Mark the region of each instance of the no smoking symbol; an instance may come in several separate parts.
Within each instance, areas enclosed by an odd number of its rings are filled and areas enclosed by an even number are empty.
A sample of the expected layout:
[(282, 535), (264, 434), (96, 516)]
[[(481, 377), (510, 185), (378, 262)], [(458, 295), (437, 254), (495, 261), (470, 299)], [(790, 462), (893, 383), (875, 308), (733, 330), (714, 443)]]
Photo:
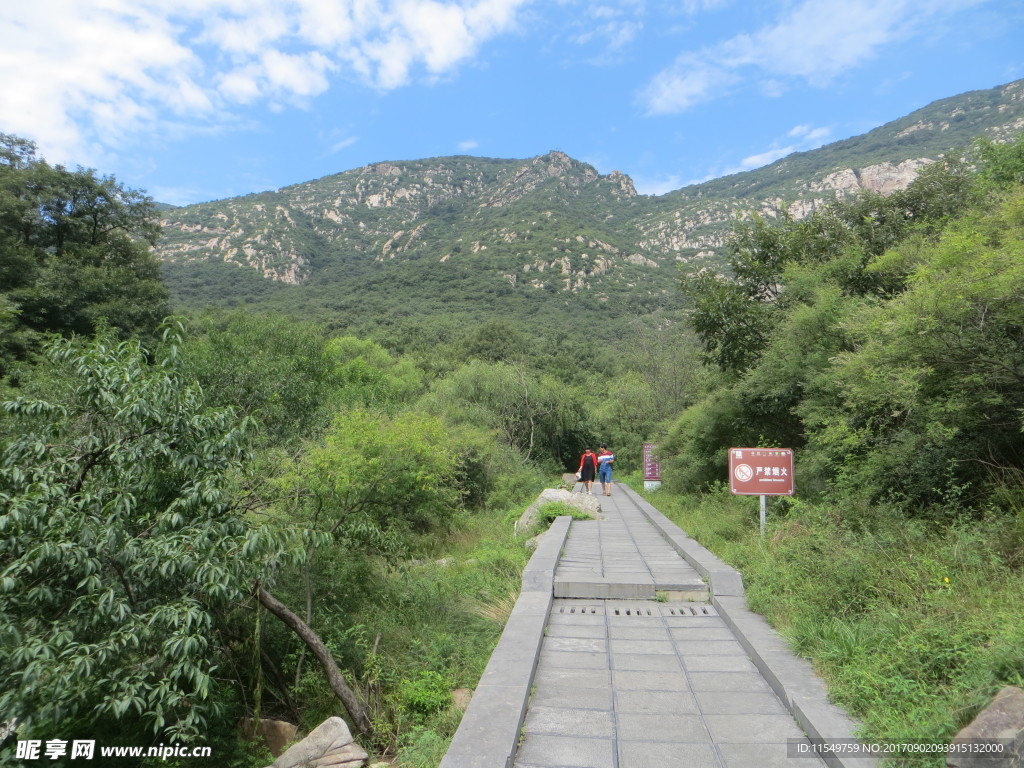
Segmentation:
[(753, 478), (754, 472), (751, 466), (744, 464), (738, 464), (734, 470), (734, 474), (737, 480), (741, 482), (748, 482)]

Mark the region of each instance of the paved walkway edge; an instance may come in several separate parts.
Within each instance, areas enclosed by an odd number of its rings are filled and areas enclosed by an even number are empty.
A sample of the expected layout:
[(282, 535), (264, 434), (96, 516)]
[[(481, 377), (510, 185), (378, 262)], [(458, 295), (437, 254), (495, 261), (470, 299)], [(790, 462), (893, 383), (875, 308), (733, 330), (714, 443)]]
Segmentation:
[(553, 595), (554, 572), (568, 533), (571, 517), (562, 515), (555, 520), (541, 540), (522, 575), (522, 590), (458, 728), (439, 768), (511, 768), (517, 749)]
[[(772, 689), (810, 738), (830, 741), (853, 739), (856, 723), (844, 712), (829, 701), (824, 684), (807, 661), (795, 655), (780, 635), (760, 616), (747, 608), (741, 574), (690, 537), (679, 527), (627, 485), (619, 482), (618, 486), (670, 543), (678, 553), (709, 581), (713, 604), (725, 622), (732, 630)], [(821, 757), (832, 768), (872, 768), (879, 765), (878, 759), (837, 755)]]

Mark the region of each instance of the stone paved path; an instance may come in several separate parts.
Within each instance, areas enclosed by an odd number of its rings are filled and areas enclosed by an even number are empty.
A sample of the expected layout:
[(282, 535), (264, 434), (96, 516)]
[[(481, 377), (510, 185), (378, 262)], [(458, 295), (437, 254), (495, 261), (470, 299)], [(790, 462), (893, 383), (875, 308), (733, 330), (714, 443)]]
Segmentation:
[(787, 758), (787, 740), (804, 735), (711, 605), (706, 602), (659, 602), (648, 599), (622, 599), (640, 591), (652, 597), (659, 591), (693, 589), (695, 573), (660, 536), (626, 494), (614, 490), (612, 497), (599, 496), (605, 521), (574, 521), (554, 579), (556, 597), (549, 617), (515, 768), (777, 768), (821, 768), (819, 760)]
[(554, 597), (603, 598), (655, 598), (657, 592), (673, 592), (673, 597), (707, 600), (707, 586), (698, 575), (642, 516), (624, 494), (614, 493), (611, 497), (600, 496), (603, 520), (573, 522), (555, 573)]

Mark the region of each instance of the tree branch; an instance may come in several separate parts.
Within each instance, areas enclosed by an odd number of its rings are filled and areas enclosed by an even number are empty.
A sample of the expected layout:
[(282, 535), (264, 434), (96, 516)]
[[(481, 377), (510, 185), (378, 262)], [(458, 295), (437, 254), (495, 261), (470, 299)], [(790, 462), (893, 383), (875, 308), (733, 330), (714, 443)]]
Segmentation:
[(257, 596), (261, 604), (284, 623), (298, 635), (321, 663), (332, 689), (344, 706), (359, 731), (365, 734), (371, 733), (372, 728), (367, 709), (348, 685), (329, 650), (319, 636), (299, 617), (274, 597), (258, 582), (255, 586)]

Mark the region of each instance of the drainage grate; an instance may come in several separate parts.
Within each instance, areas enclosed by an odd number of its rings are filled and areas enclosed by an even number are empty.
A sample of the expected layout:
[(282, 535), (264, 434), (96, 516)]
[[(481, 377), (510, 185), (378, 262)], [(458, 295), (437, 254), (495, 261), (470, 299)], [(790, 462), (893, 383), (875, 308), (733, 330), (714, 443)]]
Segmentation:
[(659, 617), (661, 615), (657, 608), (645, 607), (634, 608), (616, 607), (611, 609), (611, 614), (617, 616), (655, 617)]
[(688, 617), (717, 617), (718, 613), (713, 606), (706, 604), (667, 604), (637, 601), (636, 605), (607, 605), (599, 604), (577, 605), (568, 601), (564, 602), (556, 600), (552, 612), (567, 616), (604, 615), (627, 618)]
[(605, 611), (603, 606), (578, 606), (560, 605), (558, 608), (558, 613), (568, 615), (572, 614), (585, 615), (604, 615)]
[(715, 608), (709, 605), (689, 605), (685, 606), (675, 607), (661, 606), (661, 614), (664, 616), (718, 616)]
[(703, 604), (681, 605), (646, 604), (639, 606), (609, 606), (608, 611), (608, 616), (627, 617), (637, 617), (641, 618), (654, 617), (714, 617), (718, 615), (712, 606)]

